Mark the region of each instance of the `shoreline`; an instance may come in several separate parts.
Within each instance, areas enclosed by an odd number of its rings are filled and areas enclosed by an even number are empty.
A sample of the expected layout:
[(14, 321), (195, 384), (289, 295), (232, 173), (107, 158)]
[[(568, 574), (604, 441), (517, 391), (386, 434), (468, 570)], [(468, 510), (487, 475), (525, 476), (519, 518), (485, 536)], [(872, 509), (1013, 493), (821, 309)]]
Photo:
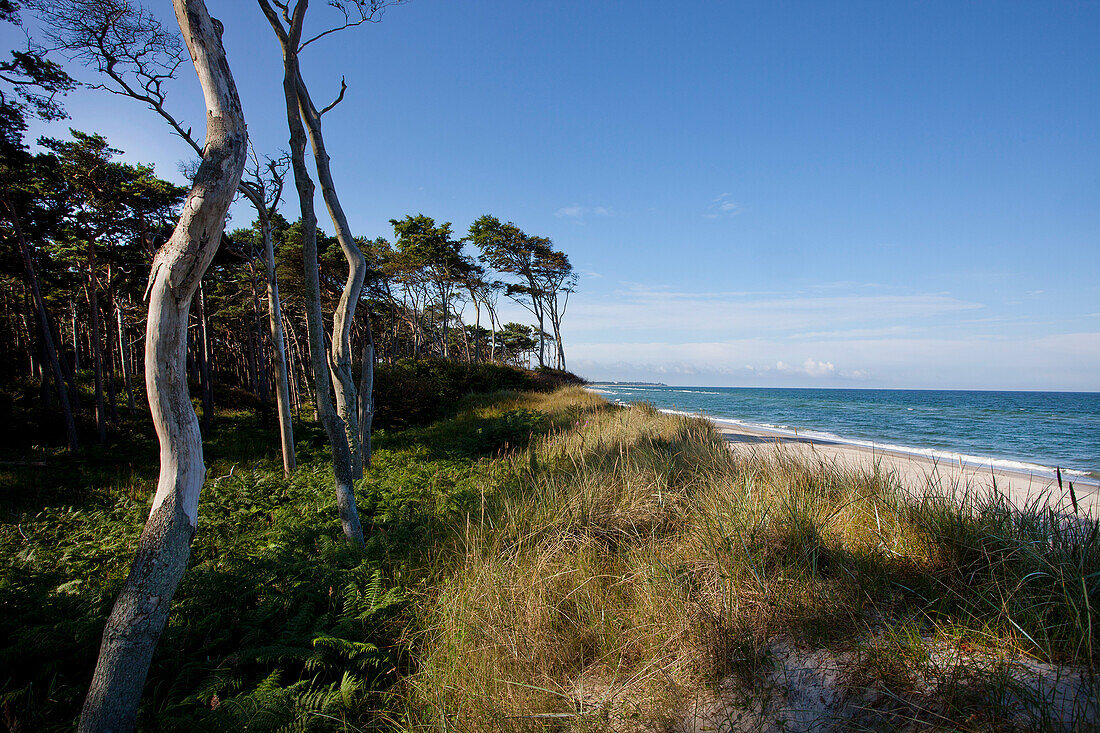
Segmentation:
[[(1057, 482), (1058, 468), (1025, 460), (966, 454), (943, 448), (929, 448), (897, 444), (862, 438), (848, 438), (827, 432), (748, 422), (736, 419), (712, 417), (708, 415), (670, 410), (661, 410), (670, 414), (685, 414), (705, 418), (721, 426), (738, 430), (742, 428), (778, 438), (827, 445), (845, 446), (865, 449), (873, 453), (892, 454), (925, 460), (936, 465), (959, 465), (977, 471), (1024, 475)], [(1060, 468), (1063, 482), (1073, 481), (1075, 484), (1100, 487), (1100, 477), (1079, 469)]]
[[(766, 403), (747, 402), (749, 417), (744, 417), (736, 404), (725, 404), (724, 398), (713, 398), (709, 395), (724, 395), (732, 388), (670, 388), (652, 394), (641, 388), (618, 392), (612, 386), (590, 385), (584, 387), (613, 403), (627, 405), (639, 400), (650, 401), (663, 412), (701, 417), (735, 429), (759, 430), (783, 439), (811, 438), (815, 443), (860, 446), (873, 450), (924, 457), (938, 464), (959, 462), (984, 471), (1003, 471), (1055, 480), (1058, 467), (1065, 482), (1072, 481), (1078, 486), (1100, 487), (1100, 469), (1093, 451), (1075, 438), (1069, 451), (1061, 450), (1058, 436), (1065, 426), (1055, 423), (1056, 415), (1037, 414), (1034, 425), (1014, 419), (1003, 425), (994, 422), (983, 426), (991, 430), (1017, 431), (1014, 444), (997, 453), (981, 439), (974, 441), (970, 423), (962, 421), (957, 412), (944, 417), (946, 421), (933, 427), (918, 419), (912, 433), (902, 425), (886, 431), (876, 423), (858, 420), (845, 431), (843, 418), (834, 428), (813, 427), (800, 424), (801, 404), (790, 408), (780, 399), (777, 415)], [(830, 424), (830, 411), (814, 408), (801, 417), (811, 423)], [(902, 399), (892, 405), (900, 409), (909, 403)], [(679, 398), (669, 391), (688, 393), (689, 397)], [(882, 390), (891, 393), (907, 393), (915, 390)], [(928, 411), (926, 404), (907, 408)], [(984, 413), (987, 406), (977, 404), (973, 408)], [(1017, 410), (1036, 409), (1034, 405), (1024, 405)], [(784, 388), (774, 390), (781, 393), (798, 391)], [(957, 437), (949, 433), (953, 428), (961, 431)], [(942, 393), (946, 390), (925, 390), (931, 393)], [(861, 393), (869, 390), (847, 390)]]
[(1071, 481), (1080, 512), (1093, 517), (1100, 517), (1100, 483), (1085, 474), (1063, 472), (1063, 489), (1059, 488), (1055, 473), (1046, 467), (1035, 465), (1034, 469), (997, 466), (992, 458), (978, 465), (974, 457), (968, 462), (959, 454), (957, 459), (930, 451), (928, 455), (892, 446), (863, 445), (840, 438), (831, 438), (813, 434), (798, 435), (794, 432), (673, 410), (660, 410), (665, 413), (690, 415), (708, 419), (729, 443), (732, 450), (767, 451), (785, 450), (815, 460), (824, 460), (853, 468), (869, 468), (876, 464), (897, 476), (910, 491), (947, 490), (953, 494), (963, 491), (990, 492), (995, 487), (1019, 507), (1038, 502), (1059, 511), (1073, 513), (1069, 489)]

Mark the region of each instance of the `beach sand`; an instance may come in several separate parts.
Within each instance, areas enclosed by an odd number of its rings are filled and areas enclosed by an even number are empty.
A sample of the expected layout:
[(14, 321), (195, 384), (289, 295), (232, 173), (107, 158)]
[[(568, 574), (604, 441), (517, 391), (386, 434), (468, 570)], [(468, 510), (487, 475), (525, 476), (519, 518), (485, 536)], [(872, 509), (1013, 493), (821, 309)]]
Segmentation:
[[(1074, 514), (1069, 491), (1069, 477), (1063, 477), (1063, 489), (1059, 488), (1056, 478), (1048, 474), (969, 465), (896, 451), (862, 447), (826, 439), (798, 437), (761, 428), (736, 425), (715, 421), (716, 427), (735, 451), (753, 451), (764, 453), (781, 450), (813, 460), (823, 460), (847, 468), (871, 468), (877, 463), (881, 470), (892, 472), (906, 488), (916, 495), (931, 493), (939, 495), (988, 494), (994, 488), (1006, 495), (1015, 506), (1020, 507), (1039, 501), (1064, 514)], [(1090, 517), (1100, 517), (1100, 486), (1091, 481), (1083, 482), (1074, 477), (1073, 484), (1079, 512)]]

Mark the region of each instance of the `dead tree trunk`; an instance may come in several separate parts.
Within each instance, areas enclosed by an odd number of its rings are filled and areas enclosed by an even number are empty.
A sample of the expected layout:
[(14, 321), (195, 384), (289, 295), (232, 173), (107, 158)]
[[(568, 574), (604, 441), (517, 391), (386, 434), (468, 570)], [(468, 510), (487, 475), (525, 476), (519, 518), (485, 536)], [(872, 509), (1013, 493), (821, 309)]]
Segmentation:
[[(332, 403), (332, 382), (326, 358), (325, 338), (320, 299), (319, 269), (316, 236), (316, 215), (313, 203), (314, 185), (305, 164), (306, 133), (299, 113), (299, 77), (297, 51), (299, 46), (307, 3), (297, 2), (286, 30), (280, 16), (267, 0), (257, 0), (279, 40), (283, 55), (284, 71), (283, 89), (290, 136), (290, 156), (301, 209), (304, 274), (304, 293), (310, 362), (314, 379), (316, 416), (324, 428), (332, 449), (338, 508), (345, 537), (351, 544), (364, 545), (363, 533), (354, 497), (354, 484), (362, 475), (361, 459), (357, 450), (358, 442), (357, 430), (352, 433)], [(344, 349), (343, 339), (333, 338), (333, 350)], [(360, 270), (358, 277), (360, 284), (363, 276)], [(350, 409), (355, 410), (354, 398)], [(354, 383), (350, 393), (354, 395)]]
[[(334, 379), (337, 412), (347, 433), (352, 461), (362, 466), (360, 431), (358, 427), (358, 406), (357, 391), (352, 369), (351, 332), (356, 308), (360, 298), (366, 271), (365, 259), (354, 239), (338, 196), (331, 173), (330, 159), (325, 146), (321, 125), (322, 113), (315, 108), (299, 72), (297, 88), (300, 110), (308, 131), (323, 198), (333, 223), (338, 242), (348, 263), (348, 276), (333, 317), (333, 332), (329, 363)], [(364, 322), (368, 341), (374, 344), (368, 317)]]
[(242, 183), (241, 187), (256, 208), (260, 224), (264, 247), (266, 287), (267, 291), (269, 327), (273, 349), (277, 404), (284, 473), (289, 476), (296, 466), (296, 461), (291, 412), (286, 343), (284, 337), (283, 319), (275, 267), (274, 248), (269, 215), (265, 201), (252, 190), (251, 184)]
[(202, 0), (173, 0), (175, 13), (203, 89), (207, 110), (207, 134), (202, 160), (176, 229), (154, 259), (148, 286), (149, 308), (145, 366), (148, 400), (161, 447), (159, 480), (150, 515), (139, 541), (134, 563), (107, 622), (96, 668), (79, 723), (79, 732), (133, 730), (140, 696), (154, 650), (167, 618), (169, 605), (186, 566), (197, 523), (198, 502), (205, 475), (198, 420), (189, 398), (186, 376), (186, 347), (189, 307), (202, 277), (219, 245), (228, 207), (232, 201), (245, 165), (246, 133), (242, 110), (220, 39), (220, 25), (211, 20)]
[(372, 332), (368, 326), (364, 341), (358, 396), (359, 404), (359, 425), (362, 461), (364, 470), (369, 469), (371, 464), (372, 450), (371, 432), (374, 413), (374, 400), (373, 391), (375, 356), (375, 345)]

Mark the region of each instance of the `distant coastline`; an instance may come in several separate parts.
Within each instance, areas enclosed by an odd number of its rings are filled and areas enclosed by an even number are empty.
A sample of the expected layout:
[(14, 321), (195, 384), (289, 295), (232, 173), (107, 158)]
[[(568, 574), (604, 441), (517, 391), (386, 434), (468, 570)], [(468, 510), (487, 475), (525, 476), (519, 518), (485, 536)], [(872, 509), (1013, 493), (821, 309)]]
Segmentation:
[(1006, 392), (767, 388), (667, 387), (605, 383), (588, 385), (614, 403), (646, 401), (660, 409), (701, 415), (726, 423), (779, 434), (881, 449), (975, 465), (1053, 476), (1057, 466), (1076, 481), (1084, 479), (1095, 486), (1100, 480), (1100, 469), (1094, 447), (1100, 443), (1100, 394), (1057, 392)]
[(590, 386), (614, 386), (655, 387), (668, 387), (669, 385), (658, 382), (639, 382), (617, 381), (594, 381), (589, 383)]

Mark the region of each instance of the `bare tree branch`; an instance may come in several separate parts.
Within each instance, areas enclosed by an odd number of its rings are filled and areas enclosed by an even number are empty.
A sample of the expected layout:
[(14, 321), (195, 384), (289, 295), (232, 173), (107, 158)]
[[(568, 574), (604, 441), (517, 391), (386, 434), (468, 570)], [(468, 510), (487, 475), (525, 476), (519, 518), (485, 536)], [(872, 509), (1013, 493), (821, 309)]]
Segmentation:
[[(380, 21), (386, 7), (401, 4), (405, 0), (329, 0), (328, 5), (339, 10), (343, 14), (344, 20), (343, 24), (336, 25), (300, 43), (297, 48), (299, 52), (311, 43), (331, 34), (367, 23), (372, 23)], [(354, 8), (355, 15), (351, 14)]]
[(271, 190), (267, 198), (268, 206), (269, 216), (273, 214), (281, 201), (286, 176), (289, 171), (290, 163), (289, 154), (284, 153), (282, 156), (276, 159), (268, 159), (267, 164), (270, 176), (269, 180), (272, 182)]
[(44, 25), (46, 37), (56, 50), (107, 77), (107, 81), (88, 86), (144, 102), (167, 122), (176, 134), (201, 156), (203, 147), (193, 138), (191, 130), (167, 110), (165, 83), (172, 79), (185, 59), (181, 40), (177, 33), (165, 29), (157, 18), (132, 0), (33, 0), (31, 6)]
[(331, 103), (322, 109), (318, 114), (318, 116), (322, 116), (340, 103), (344, 98), (347, 87), (344, 76), (341, 77), (341, 89), (336, 99)]
[[(272, 0), (269, 4), (268, 0), (257, 0), (262, 11), (268, 19), (271, 26), (278, 36), (281, 43), (286, 43), (288, 38), (287, 31), (282, 24), (283, 21), (289, 26), (293, 27), (293, 22), (289, 12), (287, 4)], [(282, 10), (281, 17), (272, 7), (272, 3)]]

